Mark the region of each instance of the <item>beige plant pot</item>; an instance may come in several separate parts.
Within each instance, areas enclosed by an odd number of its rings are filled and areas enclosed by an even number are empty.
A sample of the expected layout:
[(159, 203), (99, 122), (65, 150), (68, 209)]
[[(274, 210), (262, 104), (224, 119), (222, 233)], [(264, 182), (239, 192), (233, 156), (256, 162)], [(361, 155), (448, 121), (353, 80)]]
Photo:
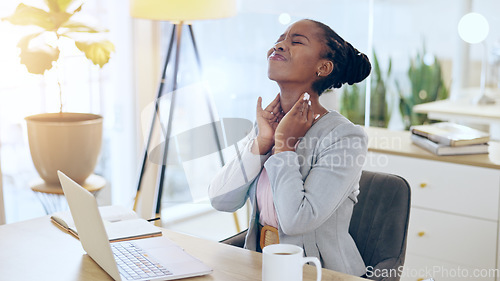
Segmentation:
[(93, 172), (97, 162), (101, 147), (102, 139), (102, 116), (93, 114), (75, 113), (46, 113), (26, 117), (29, 145), (33, 162), (41, 178), (49, 185), (59, 185), (59, 181), (57, 175), (57, 170), (60, 170), (79, 183), (83, 183)]

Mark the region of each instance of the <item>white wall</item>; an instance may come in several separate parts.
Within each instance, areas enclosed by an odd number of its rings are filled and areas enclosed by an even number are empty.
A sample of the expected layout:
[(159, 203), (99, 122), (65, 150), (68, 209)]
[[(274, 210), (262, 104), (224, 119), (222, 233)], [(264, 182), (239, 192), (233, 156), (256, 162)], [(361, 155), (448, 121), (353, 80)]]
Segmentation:
[[(464, 86), (477, 86), (479, 82), (479, 67), (478, 63), (482, 57), (482, 46), (478, 44), (469, 46), (459, 38), (457, 28), (459, 20), (464, 14), (464, 6), (470, 0), (425, 0), (421, 1), (413, 0), (402, 1), (394, 0), (375, 0), (375, 19), (374, 46), (381, 61), (387, 61), (390, 56), (393, 60), (393, 67), (396, 75), (404, 76), (409, 64), (409, 58), (415, 54), (421, 47), (424, 39), (427, 51), (433, 53), (441, 60), (456, 63), (461, 59), (460, 48), (470, 48), (470, 57), (473, 69), (470, 74), (468, 81), (462, 81)], [(471, 11), (483, 14), (487, 19), (490, 25), (490, 33), (485, 43), (491, 47), (496, 42), (500, 41), (500, 17), (498, 13), (500, 9), (500, 1), (492, 0), (471, 0)], [(451, 80), (461, 79), (458, 77), (451, 77), (451, 70), (452, 64), (448, 63), (449, 69), (445, 69)]]
[(106, 76), (109, 80), (103, 87), (101, 96), (105, 114), (104, 127), (108, 133), (109, 139), (108, 153), (109, 157), (109, 179), (111, 186), (110, 203), (122, 205), (131, 204), (135, 191), (135, 184), (137, 180), (137, 164), (135, 150), (137, 146), (136, 129), (134, 125), (137, 119), (135, 115), (136, 109), (136, 99), (134, 88), (134, 79), (133, 43), (132, 32), (123, 30), (131, 30), (132, 26), (128, 5), (120, 0), (111, 1), (97, 1), (107, 12), (102, 20), (110, 30), (109, 39), (117, 46), (112, 58), (113, 62), (108, 65)]

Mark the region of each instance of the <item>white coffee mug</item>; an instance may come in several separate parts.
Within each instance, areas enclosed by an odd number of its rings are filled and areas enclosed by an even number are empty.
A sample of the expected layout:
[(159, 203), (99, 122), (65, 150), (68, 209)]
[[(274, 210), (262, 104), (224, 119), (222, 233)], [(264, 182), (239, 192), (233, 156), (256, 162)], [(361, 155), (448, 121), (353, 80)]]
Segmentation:
[(317, 281), (320, 281), (322, 276), (321, 265), (317, 257), (304, 257), (302, 248), (295, 245), (285, 244), (275, 244), (264, 247), (263, 252), (262, 277), (262, 281), (278, 281), (282, 280), (293, 281), (301, 281), (303, 276), (303, 267), (306, 262), (311, 262), (315, 264), (317, 271)]

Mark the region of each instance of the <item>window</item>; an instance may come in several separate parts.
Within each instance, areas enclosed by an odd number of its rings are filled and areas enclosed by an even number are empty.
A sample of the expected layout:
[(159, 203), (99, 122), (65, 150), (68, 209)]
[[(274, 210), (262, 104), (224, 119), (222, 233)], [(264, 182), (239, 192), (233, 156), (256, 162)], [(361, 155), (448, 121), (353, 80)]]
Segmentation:
[[(133, 199), (136, 168), (135, 127), (129, 125), (134, 123), (135, 115), (131, 65), (131, 34), (129, 28), (122, 28), (129, 25), (128, 7), (114, 1), (86, 1), (81, 14), (96, 24), (107, 27), (110, 31), (109, 38), (116, 46), (116, 52), (113, 56), (110, 63), (101, 70), (86, 61), (82, 54), (69, 52), (65, 53), (59, 72), (52, 70), (44, 76), (29, 74), (19, 62), (16, 46), (18, 40), (23, 36), (33, 31), (28, 27), (14, 26), (4, 21), (0, 21), (0, 32), (4, 38), (0, 47), (0, 155), (2, 164), (4, 197), (6, 208), (6, 218), (8, 223), (42, 215), (44, 211), (39, 201), (29, 188), (30, 182), (38, 177), (31, 160), (27, 141), (24, 117), (33, 114), (58, 111), (58, 96), (55, 83), (55, 75), (61, 75), (63, 83), (65, 111), (97, 113), (104, 116), (104, 132), (102, 152), (96, 172), (108, 180), (108, 188), (99, 194), (98, 199), (103, 204), (117, 203), (122, 204), (130, 204)], [(0, 4), (1, 10), (0, 17), (8, 16), (13, 12), (20, 1), (5, 1)], [(32, 1), (32, 5), (38, 5), (42, 2)]]

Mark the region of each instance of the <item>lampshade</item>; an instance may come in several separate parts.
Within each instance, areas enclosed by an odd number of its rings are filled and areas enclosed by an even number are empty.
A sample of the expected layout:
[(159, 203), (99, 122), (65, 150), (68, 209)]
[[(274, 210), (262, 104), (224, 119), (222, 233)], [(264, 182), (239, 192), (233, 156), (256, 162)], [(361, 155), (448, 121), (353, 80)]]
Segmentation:
[(132, 17), (154, 20), (173, 21), (187, 21), (225, 18), (233, 16), (236, 14), (236, 0), (130, 0), (130, 12)]

